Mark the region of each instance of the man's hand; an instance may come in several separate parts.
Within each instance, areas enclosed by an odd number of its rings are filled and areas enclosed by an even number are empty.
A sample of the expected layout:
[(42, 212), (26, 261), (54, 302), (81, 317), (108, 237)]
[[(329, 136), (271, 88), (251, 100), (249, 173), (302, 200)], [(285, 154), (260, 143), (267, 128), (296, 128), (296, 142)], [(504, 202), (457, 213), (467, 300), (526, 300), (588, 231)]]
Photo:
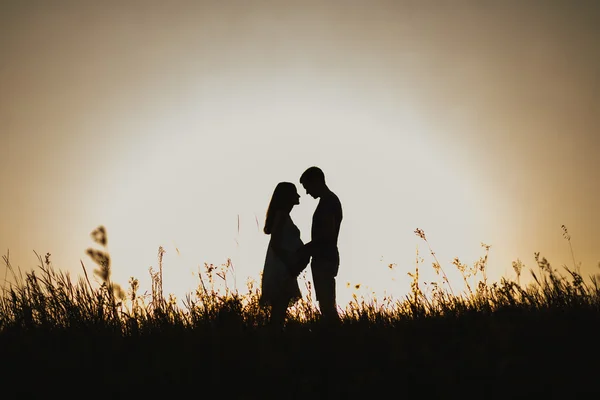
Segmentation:
[(301, 260), (308, 259), (310, 259), (311, 253), (310, 255), (312, 246), (310, 244), (312, 243), (310, 242), (308, 243), (307, 243), (298, 249), (297, 253)]

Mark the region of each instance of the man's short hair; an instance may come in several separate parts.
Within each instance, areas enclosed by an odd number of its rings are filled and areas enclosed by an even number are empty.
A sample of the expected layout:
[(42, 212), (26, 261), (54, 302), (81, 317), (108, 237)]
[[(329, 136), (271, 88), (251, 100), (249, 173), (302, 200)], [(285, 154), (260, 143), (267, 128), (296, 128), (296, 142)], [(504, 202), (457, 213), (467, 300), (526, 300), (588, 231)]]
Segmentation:
[(307, 169), (303, 173), (300, 178), (300, 183), (303, 183), (307, 181), (325, 183), (325, 177), (323, 172), (320, 168), (315, 166), (312, 166)]

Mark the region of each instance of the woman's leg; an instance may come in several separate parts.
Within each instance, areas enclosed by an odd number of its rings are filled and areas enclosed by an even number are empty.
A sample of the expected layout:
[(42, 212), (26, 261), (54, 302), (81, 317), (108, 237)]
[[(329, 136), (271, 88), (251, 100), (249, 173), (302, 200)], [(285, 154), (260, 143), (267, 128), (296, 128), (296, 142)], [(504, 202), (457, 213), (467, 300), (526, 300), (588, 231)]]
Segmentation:
[(274, 329), (280, 329), (283, 327), (285, 319), (287, 312), (288, 302), (281, 299), (277, 299), (277, 301), (272, 302), (271, 311), (271, 317), (270, 322)]

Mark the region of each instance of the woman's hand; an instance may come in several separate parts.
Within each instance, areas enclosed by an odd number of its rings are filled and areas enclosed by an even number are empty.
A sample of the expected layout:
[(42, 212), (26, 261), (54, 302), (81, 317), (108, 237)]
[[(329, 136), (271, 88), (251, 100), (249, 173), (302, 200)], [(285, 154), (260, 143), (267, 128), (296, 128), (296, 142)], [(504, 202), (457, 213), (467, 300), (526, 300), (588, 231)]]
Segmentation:
[(298, 277), (302, 271), (306, 268), (310, 260), (310, 256), (305, 247), (302, 247), (295, 252), (294, 262), (291, 269), (293, 276)]

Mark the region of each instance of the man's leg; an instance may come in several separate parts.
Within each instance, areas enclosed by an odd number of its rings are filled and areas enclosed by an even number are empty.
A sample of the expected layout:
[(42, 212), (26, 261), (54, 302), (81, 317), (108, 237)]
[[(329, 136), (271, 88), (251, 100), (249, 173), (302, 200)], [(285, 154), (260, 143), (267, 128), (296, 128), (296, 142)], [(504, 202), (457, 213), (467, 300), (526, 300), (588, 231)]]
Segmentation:
[(312, 262), (311, 267), (316, 298), (319, 304), (319, 308), (324, 322), (335, 323), (339, 321), (339, 318), (336, 301), (336, 297), (335, 276), (330, 272), (331, 268), (328, 268), (320, 263)]
[(319, 306), (324, 322), (331, 323), (336, 323), (339, 321), (339, 317), (338, 313), (337, 306), (334, 295), (332, 297), (328, 296), (324, 299), (319, 300)]

